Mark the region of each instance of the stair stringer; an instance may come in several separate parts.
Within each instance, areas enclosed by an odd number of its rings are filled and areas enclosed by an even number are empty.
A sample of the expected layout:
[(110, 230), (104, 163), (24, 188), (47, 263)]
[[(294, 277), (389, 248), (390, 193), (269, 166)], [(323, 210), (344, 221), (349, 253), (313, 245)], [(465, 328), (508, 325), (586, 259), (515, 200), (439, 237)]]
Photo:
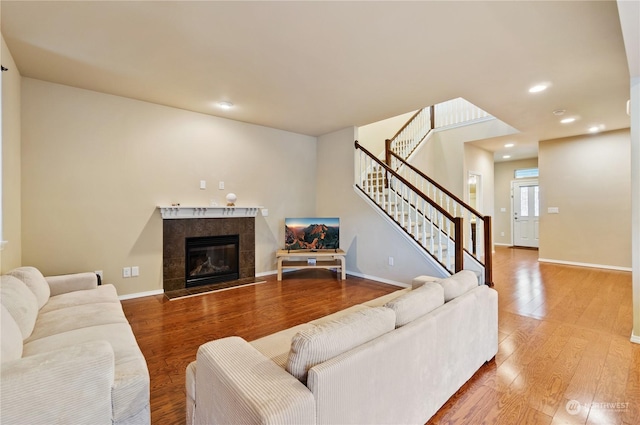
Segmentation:
[(410, 244), (432, 267), (437, 274), (435, 277), (444, 278), (450, 276), (450, 274), (445, 267), (436, 260), (420, 246), (418, 242), (409, 234), (371, 199), (359, 189), (357, 185), (354, 185), (354, 191), (381, 217), (395, 230), (407, 240)]

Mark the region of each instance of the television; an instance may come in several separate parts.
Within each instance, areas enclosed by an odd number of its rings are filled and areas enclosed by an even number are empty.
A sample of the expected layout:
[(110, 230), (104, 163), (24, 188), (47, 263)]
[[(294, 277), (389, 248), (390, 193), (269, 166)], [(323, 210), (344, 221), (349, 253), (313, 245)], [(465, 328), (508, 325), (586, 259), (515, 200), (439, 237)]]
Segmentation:
[(339, 249), (339, 235), (340, 225), (339, 218), (328, 218), (306, 217), (304, 218), (285, 218), (285, 249), (290, 250), (312, 250), (310, 251), (330, 249), (332, 250)]

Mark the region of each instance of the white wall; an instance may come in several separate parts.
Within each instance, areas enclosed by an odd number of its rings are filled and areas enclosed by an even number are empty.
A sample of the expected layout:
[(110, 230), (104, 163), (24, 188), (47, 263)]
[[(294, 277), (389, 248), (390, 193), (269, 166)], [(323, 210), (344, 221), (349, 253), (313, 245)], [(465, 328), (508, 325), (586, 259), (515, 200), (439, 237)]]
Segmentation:
[[(208, 205), (212, 199), (222, 204), (227, 193), (234, 192), (238, 197), (237, 205), (263, 206), (269, 209), (269, 217), (256, 217), (256, 274), (275, 270), (275, 251), (284, 245), (284, 217), (313, 215), (316, 210), (316, 138), (95, 92), (24, 78), (22, 90), (22, 222), (23, 264), (38, 266), (46, 275), (91, 270), (104, 270), (106, 282), (115, 284), (121, 295), (162, 289), (162, 221), (156, 206), (177, 203), (184, 205)], [(140, 278), (121, 279), (122, 266), (140, 266)], [(207, 190), (199, 190), (200, 179), (207, 182)], [(225, 190), (218, 190), (218, 181), (225, 181)]]
[(2, 37), (1, 44), (1, 51), (2, 65), (9, 69), (1, 74), (2, 123), (1, 148), (1, 157), (2, 187), (0, 192), (3, 196), (1, 205), (2, 237), (7, 243), (0, 252), (0, 272), (6, 272), (21, 265), (22, 258), (21, 231), (21, 126), (20, 110), (21, 98), (21, 76), (12, 56)]
[(358, 128), (358, 140), (360, 144), (379, 158), (384, 159), (385, 143), (385, 139), (391, 139), (407, 122), (417, 111), (413, 111), (408, 113), (373, 123), (368, 125), (362, 126)]
[[(626, 129), (594, 135), (586, 135), (539, 142), (540, 230), (540, 259), (586, 265), (628, 269), (631, 267), (631, 218), (630, 131)], [(549, 207), (559, 207), (559, 214), (547, 213)]]
[(454, 137), (450, 137), (452, 133), (445, 131), (436, 131), (431, 133), (427, 140), (420, 145), (410, 159), (410, 163), (417, 168), (446, 188), (459, 198), (464, 199), (465, 192), (464, 179), (465, 170), (464, 163), (464, 140), (460, 140)]
[(631, 79), (631, 121), (631, 128), (630, 132), (631, 142), (631, 182), (632, 204), (632, 268), (633, 272), (632, 276), (633, 292), (633, 323), (632, 340), (637, 343), (640, 343), (640, 76)]

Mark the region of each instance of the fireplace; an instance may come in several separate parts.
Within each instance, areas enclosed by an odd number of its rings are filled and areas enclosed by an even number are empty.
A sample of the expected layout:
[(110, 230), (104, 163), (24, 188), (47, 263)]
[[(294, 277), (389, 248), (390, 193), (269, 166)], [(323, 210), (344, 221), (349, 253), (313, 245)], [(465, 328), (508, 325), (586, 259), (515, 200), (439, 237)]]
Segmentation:
[[(222, 218), (199, 218), (167, 219), (163, 220), (163, 288), (165, 292), (179, 290), (206, 284), (201, 280), (187, 284), (191, 268), (187, 259), (187, 241), (202, 240), (210, 238), (227, 237), (234, 234), (238, 238), (236, 258), (238, 262), (237, 269), (237, 277), (233, 278), (229, 277), (230, 280), (237, 280), (251, 277), (255, 277), (255, 217), (224, 217)], [(195, 258), (211, 257), (211, 263), (217, 263), (213, 255), (208, 255), (202, 246), (198, 246), (200, 257)], [(220, 278), (214, 273), (205, 273), (211, 276), (198, 276), (209, 278)], [(233, 254), (222, 254), (227, 258), (231, 258)]]
[(227, 235), (223, 236), (218, 236), (196, 237), (186, 238), (185, 245), (186, 250), (185, 255), (185, 267), (186, 287), (190, 287), (207, 284), (236, 280), (239, 278), (239, 235)]

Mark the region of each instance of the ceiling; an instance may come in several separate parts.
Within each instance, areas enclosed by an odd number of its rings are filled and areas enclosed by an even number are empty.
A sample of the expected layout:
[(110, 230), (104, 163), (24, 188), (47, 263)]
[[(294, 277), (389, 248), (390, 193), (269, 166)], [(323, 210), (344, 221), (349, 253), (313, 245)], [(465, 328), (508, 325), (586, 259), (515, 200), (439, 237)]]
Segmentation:
[[(155, 1), (1, 1), (1, 31), (22, 76), (108, 93), (308, 135), (317, 136), (354, 125), (360, 126), (461, 96), (520, 131), (520, 135), (477, 143), (500, 156), (505, 142), (515, 142), (512, 158), (535, 156), (537, 141), (583, 134), (594, 124), (607, 131), (630, 126), (626, 109), (630, 80), (616, 1), (440, 1), (385, 2)], [(561, 124), (553, 111), (560, 109), (577, 118), (573, 124)], [(549, 89), (532, 95), (527, 89), (540, 82), (550, 83)], [(221, 101), (232, 101), (235, 107), (224, 111), (216, 105)]]

